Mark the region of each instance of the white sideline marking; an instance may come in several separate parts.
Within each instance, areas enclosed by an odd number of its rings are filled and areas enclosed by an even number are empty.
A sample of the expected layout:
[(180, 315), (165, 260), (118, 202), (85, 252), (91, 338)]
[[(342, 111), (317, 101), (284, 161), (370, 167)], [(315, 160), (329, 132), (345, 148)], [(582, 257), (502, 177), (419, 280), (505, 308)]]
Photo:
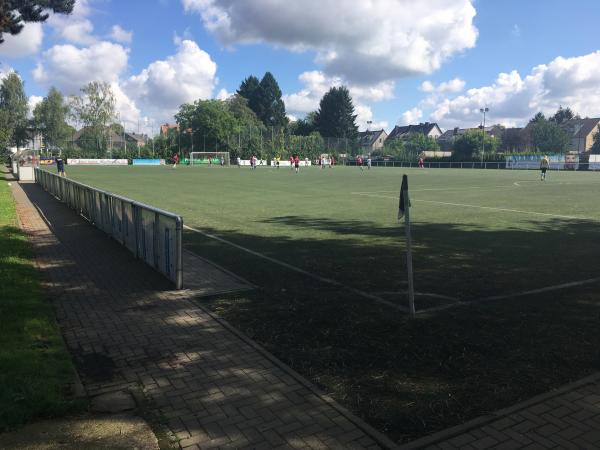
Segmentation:
[[(515, 213), (537, 215), (561, 218), (575, 220), (586, 220), (598, 222), (600, 219), (592, 218), (588, 217), (574, 216), (561, 215), (548, 213), (544, 213), (532, 211), (521, 210), (501, 208), (483, 206), (466, 204), (428, 200), (414, 199), (414, 198), (410, 200), (414, 202), (419, 202), (439, 204), (451, 206), (456, 206), (489, 210), (501, 212), (510, 212)], [(387, 198), (397, 200), (398, 197), (364, 194), (355, 194), (366, 196), (382, 198)]]
[(484, 302), (499, 300), (516, 298), (529, 295), (560, 290), (573, 287), (577, 287), (589, 284), (600, 282), (600, 277), (595, 278), (549, 286), (541, 288), (509, 294), (486, 297), (478, 300), (467, 301), (460, 301), (452, 304), (429, 308), (417, 311), (417, 314), (440, 311), (454, 308), (459, 306), (474, 305)]
[(261, 258), (291, 270), (322, 282), (342, 288), (366, 298), (370, 299), (402, 311), (404, 312), (408, 312), (408, 308), (399, 305), (363, 291), (353, 288), (335, 280), (319, 276), (292, 265), (244, 247), (215, 235), (210, 234), (198, 229), (185, 225), (184, 228), (203, 235), (209, 238), (213, 239), (231, 246), (257, 257)]

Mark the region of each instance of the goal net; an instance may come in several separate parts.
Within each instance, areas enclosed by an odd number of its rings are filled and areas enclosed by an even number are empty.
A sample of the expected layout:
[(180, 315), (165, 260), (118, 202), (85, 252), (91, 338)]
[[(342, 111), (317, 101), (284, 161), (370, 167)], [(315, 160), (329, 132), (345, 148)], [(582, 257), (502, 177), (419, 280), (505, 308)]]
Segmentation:
[(230, 156), (229, 152), (191, 152), (189, 160), (190, 165), (214, 165), (219, 166), (221, 165), (226, 166), (230, 166)]

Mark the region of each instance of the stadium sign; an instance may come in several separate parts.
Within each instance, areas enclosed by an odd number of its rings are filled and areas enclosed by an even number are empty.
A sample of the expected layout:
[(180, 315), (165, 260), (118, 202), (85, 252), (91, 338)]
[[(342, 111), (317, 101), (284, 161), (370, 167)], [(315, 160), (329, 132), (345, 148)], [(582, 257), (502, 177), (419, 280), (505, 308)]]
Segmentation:
[(128, 165), (128, 159), (73, 159), (69, 158), (66, 163), (69, 165)]

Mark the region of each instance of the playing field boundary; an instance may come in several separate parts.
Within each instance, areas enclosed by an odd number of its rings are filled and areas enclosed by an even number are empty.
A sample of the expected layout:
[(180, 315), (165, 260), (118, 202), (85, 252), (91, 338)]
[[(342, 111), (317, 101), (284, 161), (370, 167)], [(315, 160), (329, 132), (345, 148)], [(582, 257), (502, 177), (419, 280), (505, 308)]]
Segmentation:
[(441, 311), (463, 306), (471, 306), (490, 301), (511, 299), (531, 295), (561, 290), (573, 287), (577, 287), (600, 282), (600, 277), (582, 280), (538, 288), (514, 293), (490, 296), (470, 301), (458, 301), (454, 303), (445, 305), (418, 310), (416, 313), (421, 314)]
[[(460, 207), (489, 210), (500, 212), (504, 212), (552, 217), (571, 220), (582, 220), (587, 221), (600, 222), (600, 219), (578, 216), (572, 216), (532, 211), (484, 206), (450, 202), (445, 202), (433, 200), (427, 200), (411, 198), (411, 202), (416, 202), (437, 204), (456, 207)], [(376, 194), (362, 193), (354, 192), (351, 194), (371, 197), (398, 200), (398, 196), (388, 196)]]

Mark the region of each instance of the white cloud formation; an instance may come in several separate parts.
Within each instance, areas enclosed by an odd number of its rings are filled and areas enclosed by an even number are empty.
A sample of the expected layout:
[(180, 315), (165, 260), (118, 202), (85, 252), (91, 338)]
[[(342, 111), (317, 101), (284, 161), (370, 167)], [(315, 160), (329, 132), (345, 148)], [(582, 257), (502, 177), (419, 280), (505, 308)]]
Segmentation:
[(399, 125), (407, 125), (419, 123), (420, 120), (423, 116), (423, 111), (417, 107), (411, 109), (404, 112), (401, 116), (399, 123)]
[[(286, 107), (286, 111), (294, 117), (301, 116), (318, 109), (321, 98), (332, 87), (347, 86), (352, 97), (357, 115), (357, 123), (361, 129), (375, 128), (375, 124), (367, 124), (367, 121), (373, 121), (373, 113), (367, 103), (382, 101), (394, 98), (394, 83), (389, 81), (382, 82), (369, 86), (346, 84), (342, 78), (329, 76), (319, 71), (308, 71), (299, 75), (299, 79), (304, 87), (299, 92), (282, 96)], [(376, 127), (387, 127), (387, 122), (377, 122)]]
[(424, 81), (420, 86), (420, 90), (427, 93), (454, 93), (459, 92), (463, 90), (465, 85), (465, 81), (459, 78), (454, 78), (454, 79), (447, 81), (441, 83), (436, 86), (432, 82), (428, 81)]
[(75, 4), (73, 11), (70, 15), (56, 14), (52, 14), (49, 18), (47, 22), (54, 30), (57, 35), (68, 42), (84, 45), (90, 45), (99, 41), (93, 34), (94, 26), (91, 21), (87, 18), (91, 13), (91, 9), (89, 0), (78, 0)]
[(70, 95), (76, 94), (82, 86), (92, 81), (116, 82), (127, 66), (128, 58), (128, 50), (121, 45), (108, 42), (99, 42), (88, 47), (79, 48), (69, 44), (65, 45), (56, 45), (44, 52), (41, 60), (33, 71), (33, 77), (35, 81), (46, 87), (55, 86), (65, 94)]
[(33, 117), (33, 111), (38, 104), (42, 102), (43, 98), (42, 96), (31, 95), (28, 99), (28, 117), (31, 118)]
[(373, 0), (365, 1), (343, 0), (305, 0), (301, 2), (282, 0), (182, 0), (185, 11), (199, 13), (206, 29), (214, 34), (225, 45), (265, 42), (295, 51), (311, 50), (316, 53), (316, 62), (323, 65), (326, 74), (342, 76), (353, 83), (371, 83), (417, 74), (428, 74), (439, 68), (445, 61), (461, 51), (474, 47), (478, 33), (473, 23), (476, 12), (472, 0)]
[(165, 120), (172, 117), (172, 115), (182, 103), (211, 98), (217, 80), (216, 75), (217, 66), (208, 53), (198, 47), (196, 43), (190, 40), (182, 40), (178, 46), (177, 53), (163, 60), (155, 61), (137, 75), (132, 76), (122, 83), (123, 88), (141, 109), (156, 117), (160, 120)]
[(571, 58), (557, 57), (548, 64), (539, 65), (533, 68), (529, 74), (523, 77), (516, 71), (508, 73), (500, 73), (493, 84), (474, 89), (467, 90), (465, 94), (452, 98), (441, 98), (434, 106), (430, 119), (442, 123), (445, 127), (458, 126), (472, 126), (478, 124), (481, 120), (480, 108), (486, 106), (490, 108), (488, 119), (490, 123), (501, 123), (507, 125), (524, 125), (538, 110), (551, 115), (560, 105), (568, 107), (583, 116), (600, 117), (600, 50), (586, 55)]
[(29, 56), (37, 54), (40, 50), (43, 39), (43, 29), (41, 23), (27, 23), (18, 35), (11, 35), (7, 33), (2, 34), (6, 42), (0, 44), (0, 56), (12, 58), (17, 58)]
[(124, 29), (118, 25), (113, 25), (111, 32), (110, 37), (114, 40), (121, 43), (131, 43), (133, 36), (133, 31), (128, 31)]

